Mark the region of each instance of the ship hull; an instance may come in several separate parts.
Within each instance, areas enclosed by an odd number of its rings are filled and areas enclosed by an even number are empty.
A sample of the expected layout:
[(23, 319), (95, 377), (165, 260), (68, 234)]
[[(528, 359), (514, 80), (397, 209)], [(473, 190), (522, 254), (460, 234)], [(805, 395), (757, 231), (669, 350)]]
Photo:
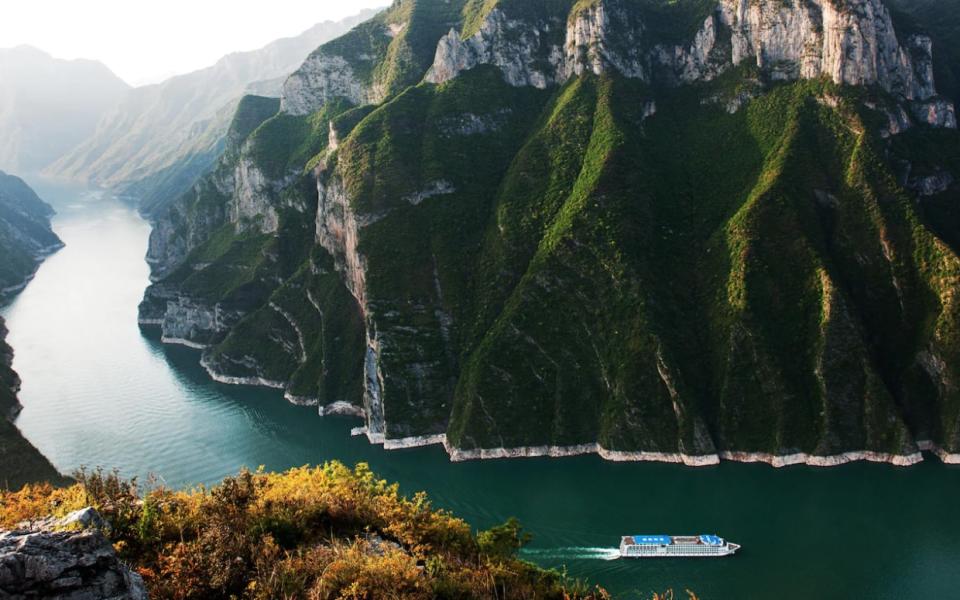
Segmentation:
[(716, 536), (624, 536), (619, 549), (621, 558), (635, 559), (650, 558), (712, 558), (729, 556), (733, 555), (740, 549), (739, 545), (728, 542)]

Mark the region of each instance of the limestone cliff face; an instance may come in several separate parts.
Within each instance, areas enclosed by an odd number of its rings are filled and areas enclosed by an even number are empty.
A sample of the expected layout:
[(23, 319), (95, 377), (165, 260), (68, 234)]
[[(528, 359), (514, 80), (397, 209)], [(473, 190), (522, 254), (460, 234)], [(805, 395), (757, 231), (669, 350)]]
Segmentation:
[(275, 233), (278, 227), (277, 198), (281, 190), (289, 183), (288, 179), (272, 179), (267, 177), (251, 157), (246, 146), (237, 159), (226, 159), (212, 176), (197, 184), (192, 191), (170, 206), (168, 210), (156, 217), (148, 248), (147, 261), (151, 265), (153, 278), (157, 280), (169, 274), (180, 265), (190, 252), (208, 239), (212, 232), (226, 223), (232, 224), (238, 233), (252, 231), (263, 233)]
[(627, 77), (645, 79), (649, 77), (649, 61), (643, 50), (643, 27), (639, 19), (620, 0), (607, 0), (581, 10), (570, 16), (566, 25), (562, 79), (589, 73), (599, 75), (606, 72), (617, 72)]
[(774, 79), (812, 78), (826, 76), (838, 84), (861, 85), (878, 85), (895, 96), (921, 103), (916, 113), (932, 124), (950, 125), (943, 111), (953, 112), (945, 107), (931, 109), (931, 101), (936, 95), (932, 64), (932, 41), (927, 36), (915, 35), (906, 40), (898, 40), (890, 13), (881, 0), (809, 0), (787, 4), (778, 1), (722, 0), (720, 14), (720, 22), (731, 31), (731, 60), (734, 66), (751, 59)]
[(841, 2), (810, 0), (788, 3), (774, 1), (724, 0), (721, 4), (721, 22), (732, 31), (732, 61), (735, 66), (750, 58), (775, 78), (790, 79), (826, 76), (838, 83), (861, 85), (877, 84), (894, 93), (912, 99), (916, 97), (925, 98), (933, 95), (930, 83), (917, 80), (909, 51), (898, 42), (889, 13), (879, 0), (848, 0)]
[(340, 172), (324, 163), (317, 167), (318, 207), (316, 226), (316, 241), (333, 257), (334, 267), (341, 275), (349, 292), (356, 300), (363, 314), (365, 333), (365, 352), (363, 360), (363, 413), (366, 423), (366, 432), (370, 441), (383, 442), (385, 438), (385, 422), (383, 400), (384, 375), (381, 364), (381, 349), (376, 316), (368, 303), (366, 280), (366, 261), (359, 251), (360, 232), (363, 228), (375, 221), (376, 217), (360, 215), (353, 209)]
[(230, 222), (234, 224), (238, 231), (254, 230), (263, 233), (276, 233), (279, 223), (275, 198), (279, 195), (280, 191), (289, 184), (289, 179), (272, 180), (266, 176), (260, 168), (247, 154), (243, 153), (233, 173), (234, 189), (230, 196), (232, 200), (230, 208)]
[(371, 103), (376, 101), (371, 93), (357, 78), (350, 64), (342, 56), (328, 56), (322, 53), (314, 53), (284, 82), (281, 103), (281, 111), (293, 115), (307, 115), (319, 109), (327, 102), (333, 99), (345, 99), (356, 105)]
[(485, 64), (495, 65), (501, 69), (507, 82), (516, 86), (532, 86), (543, 89), (562, 80), (563, 54), (555, 33), (563, 24), (546, 20), (530, 21), (511, 19), (500, 9), (495, 9), (485, 18), (478, 32), (463, 40), (459, 32), (453, 29), (439, 42), (434, 63), (426, 76), (426, 80), (433, 83), (442, 83), (456, 77), (460, 72)]
[[(221, 159), (216, 170), (196, 184), (194, 188), (155, 217), (146, 258), (152, 269), (151, 277), (157, 284), (148, 289), (140, 309), (139, 321), (143, 325), (161, 327), (163, 340), (202, 348), (221, 340), (245, 313), (242, 302), (225, 305), (214, 298), (192, 293), (180, 284), (193, 273), (198, 273), (211, 266), (208, 261), (187, 261), (192, 252), (208, 241), (214, 233), (228, 227), (237, 235), (274, 235), (279, 225), (280, 194), (291, 182), (291, 177), (268, 177), (257, 162), (253, 143), (240, 139), (237, 147), (228, 151)], [(175, 275), (176, 284), (164, 280)]]
[(149, 241), (146, 261), (151, 265), (151, 278), (155, 281), (167, 276), (179, 266), (191, 251), (201, 243), (215, 230), (227, 220), (230, 208), (217, 201), (232, 189), (221, 180), (217, 180), (215, 185), (198, 184), (188, 195), (173, 203), (162, 213), (155, 218)]
[(359, 216), (351, 207), (342, 178), (338, 172), (325, 173), (324, 167), (317, 167), (318, 207), (316, 229), (316, 242), (330, 253), (337, 267), (344, 275), (344, 279), (348, 289), (362, 306), (366, 305), (365, 261), (358, 251), (359, 230), (373, 219)]
[(560, 41), (556, 21), (513, 19), (504, 9), (494, 9), (484, 20), (478, 32), (464, 39), (454, 28), (438, 43), (435, 59), (425, 79), (436, 84), (448, 81), (464, 71), (485, 64), (497, 66), (512, 86), (530, 85), (541, 88), (587, 73), (600, 74), (611, 72), (648, 81), (657, 78), (678, 84), (710, 80), (730, 68), (752, 60), (770, 80), (791, 80), (827, 77), (839, 84), (877, 86), (910, 103), (916, 118), (935, 126), (956, 128), (955, 112), (952, 103), (937, 96), (933, 74), (933, 49), (931, 39), (920, 34), (898, 41), (891, 15), (881, 0), (799, 0), (791, 3), (778, 0), (721, 0), (688, 45), (663, 44), (650, 40), (641, 17), (618, 0), (599, 0), (570, 14)]

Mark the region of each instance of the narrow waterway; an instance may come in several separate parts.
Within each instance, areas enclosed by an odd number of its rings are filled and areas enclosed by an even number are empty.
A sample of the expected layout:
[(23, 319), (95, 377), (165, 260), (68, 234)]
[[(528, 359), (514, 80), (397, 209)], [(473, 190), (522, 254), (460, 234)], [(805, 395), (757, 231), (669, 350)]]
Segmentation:
[[(143, 258), (150, 227), (131, 209), (104, 195), (31, 183), (59, 212), (53, 225), (68, 247), (49, 259), (26, 290), (4, 310), (22, 381), (20, 429), (65, 473), (84, 465), (118, 468), (127, 476), (155, 475), (172, 487), (214, 482), (244, 466), (279, 469), (337, 459), (350, 464), (365, 460), (384, 478), (399, 481), (406, 492), (426, 490), (436, 503), (482, 529), (516, 515), (535, 536), (526, 558), (604, 584), (620, 598), (638, 598), (668, 587), (693, 589), (703, 600), (846, 598), (956, 598), (960, 587), (960, 468), (943, 466), (933, 459), (912, 469), (860, 464), (825, 470), (801, 467), (777, 471), (765, 466), (728, 464), (704, 470), (657, 464), (613, 464), (594, 457), (451, 463), (439, 447), (388, 453), (348, 434), (355, 420), (318, 418), (315, 409), (290, 406), (276, 391), (225, 386), (211, 382), (199, 365), (197, 351), (163, 345), (140, 332), (136, 323), (137, 306), (149, 277)], [(609, 559), (622, 533), (720, 533), (745, 546), (739, 556), (726, 559), (622, 561)]]

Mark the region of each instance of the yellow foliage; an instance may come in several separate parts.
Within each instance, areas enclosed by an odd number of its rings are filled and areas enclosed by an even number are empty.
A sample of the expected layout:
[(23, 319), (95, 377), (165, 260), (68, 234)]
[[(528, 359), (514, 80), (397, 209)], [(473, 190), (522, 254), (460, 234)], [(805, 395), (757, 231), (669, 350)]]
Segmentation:
[(49, 486), (29, 486), (17, 493), (0, 492), (0, 527), (13, 527), (17, 522), (62, 514), (86, 506), (95, 506), (110, 525), (107, 532), (119, 555), (142, 574), (153, 598), (178, 600), (216, 598), (333, 600), (338, 599), (516, 598), (561, 599), (608, 598), (607, 594), (507, 555), (483, 554), (468, 524), (444, 511), (433, 509), (424, 493), (408, 498), (400, 494), (398, 486), (377, 478), (364, 463), (352, 469), (336, 461), (317, 467), (301, 467), (282, 473), (242, 472), (214, 487), (177, 492), (158, 487), (141, 494), (135, 481), (124, 481), (115, 473), (78, 473), (75, 487), (57, 490)]

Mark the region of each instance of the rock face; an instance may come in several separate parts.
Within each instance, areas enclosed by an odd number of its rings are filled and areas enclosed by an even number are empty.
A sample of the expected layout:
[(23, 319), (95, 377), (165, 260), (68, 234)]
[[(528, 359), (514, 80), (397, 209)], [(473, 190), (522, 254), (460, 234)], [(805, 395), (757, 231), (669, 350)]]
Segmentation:
[(890, 13), (881, 0), (845, 0), (841, 2), (809, 0), (786, 6), (777, 0), (723, 0), (720, 21), (731, 30), (732, 64), (737, 65), (746, 60), (756, 60), (756, 65), (776, 79), (828, 77), (838, 84), (859, 85), (877, 85), (897, 97), (916, 102), (915, 115), (932, 125), (956, 127), (955, 119), (950, 120), (953, 109), (935, 98), (932, 41), (927, 36), (915, 35), (902, 42), (898, 40)]
[[(934, 95), (928, 57), (931, 51), (929, 40), (913, 39), (907, 48), (898, 42), (889, 12), (880, 0), (845, 0), (841, 2), (810, 0), (788, 3), (775, 1), (723, 0), (720, 21), (731, 30), (732, 61), (735, 66), (749, 59), (778, 79), (815, 78), (824, 75), (836, 82), (857, 85), (877, 84), (890, 92), (908, 99), (926, 99)], [(920, 61), (914, 65), (914, 53)]]
[(918, 35), (899, 41), (889, 12), (881, 0), (800, 0), (786, 3), (781, 0), (721, 0), (688, 46), (659, 43), (645, 35), (642, 18), (620, 0), (598, 0), (581, 7), (566, 19), (565, 39), (558, 39), (559, 20), (511, 19), (503, 9), (491, 10), (476, 33), (464, 40), (455, 28), (440, 40), (433, 65), (425, 79), (436, 84), (448, 81), (462, 72), (483, 64), (496, 65), (510, 85), (531, 85), (541, 88), (587, 73), (613, 73), (649, 81), (656, 77), (681, 83), (711, 80), (729, 68), (751, 61), (771, 80), (810, 79), (825, 76), (842, 85), (876, 85), (910, 103), (917, 118), (934, 126), (956, 128), (956, 120), (952, 103), (936, 96), (933, 74), (933, 49), (930, 37)]
[(0, 532), (0, 595), (11, 600), (44, 599), (74, 599), (147, 600), (148, 596), (141, 577), (119, 561), (110, 542), (98, 530), (45, 531), (29, 528), (22, 530)]
[(461, 39), (460, 33), (453, 29), (438, 43), (435, 62), (426, 76), (426, 80), (433, 83), (442, 83), (456, 77), (458, 73), (485, 64), (495, 65), (501, 70), (506, 81), (515, 86), (529, 85), (542, 89), (557, 82), (562, 60), (562, 51), (551, 32), (559, 27), (558, 22), (543, 21), (531, 23), (527, 21), (509, 19), (502, 10), (494, 9), (483, 22), (478, 32), (466, 39)]
[(309, 57), (294, 74), (285, 81), (283, 88), (281, 110), (289, 114), (297, 116), (307, 115), (319, 109), (330, 100), (344, 99), (356, 105), (371, 103), (372, 99), (370, 93), (354, 75), (352, 67), (343, 57), (314, 54)]

